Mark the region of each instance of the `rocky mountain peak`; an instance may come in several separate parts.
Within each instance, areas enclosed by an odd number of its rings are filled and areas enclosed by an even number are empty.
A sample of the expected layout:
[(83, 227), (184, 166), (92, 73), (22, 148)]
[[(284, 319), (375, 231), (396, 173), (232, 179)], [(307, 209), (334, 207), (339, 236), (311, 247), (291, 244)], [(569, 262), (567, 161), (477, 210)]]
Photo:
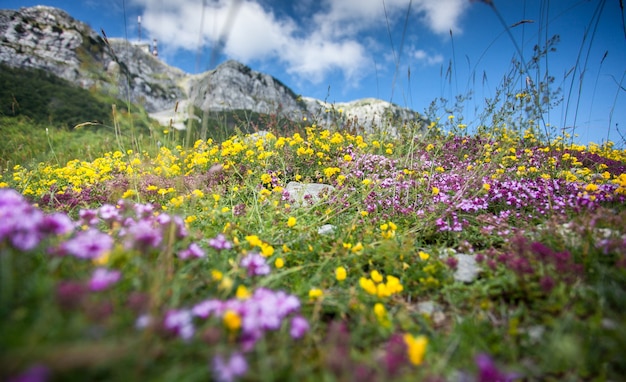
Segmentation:
[[(277, 113), (294, 120), (300, 120), (305, 116), (323, 115), (330, 108), (345, 110), (345, 117), (354, 119), (367, 128), (389, 116), (399, 117), (403, 120), (421, 120), (421, 116), (415, 112), (383, 101), (370, 99), (331, 105), (321, 101), (298, 96), (288, 87), (272, 76), (256, 71), (238, 61), (228, 60), (214, 69), (201, 74), (191, 75), (172, 67), (153, 55), (145, 45), (114, 38), (105, 39), (87, 25), (73, 18), (61, 9), (44, 6), (35, 6), (17, 10), (0, 10), (0, 62), (12, 67), (44, 69), (77, 85), (143, 105), (145, 109), (164, 123), (188, 118), (187, 112), (192, 106), (206, 111), (247, 110), (265, 114)], [(182, 114), (177, 105), (184, 105)]]

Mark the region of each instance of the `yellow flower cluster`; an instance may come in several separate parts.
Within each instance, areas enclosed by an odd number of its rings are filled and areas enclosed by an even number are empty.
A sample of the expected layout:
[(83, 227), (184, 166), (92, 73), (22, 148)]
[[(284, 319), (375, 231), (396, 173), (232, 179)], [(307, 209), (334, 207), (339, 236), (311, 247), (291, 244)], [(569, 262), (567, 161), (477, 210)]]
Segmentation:
[(373, 270), (370, 274), (371, 278), (361, 277), (359, 281), (361, 288), (371, 295), (379, 297), (388, 297), (403, 291), (403, 287), (398, 278), (391, 275), (386, 275), (386, 282), (383, 282), (383, 275), (376, 270)]
[(249, 235), (245, 237), (245, 239), (251, 247), (257, 247), (260, 249), (262, 257), (268, 257), (274, 254), (274, 247), (269, 244), (263, 241), (256, 235)]
[(397, 226), (393, 222), (389, 221), (389, 222), (381, 224), (380, 226), (381, 232), (382, 237), (385, 239), (389, 239), (395, 237)]

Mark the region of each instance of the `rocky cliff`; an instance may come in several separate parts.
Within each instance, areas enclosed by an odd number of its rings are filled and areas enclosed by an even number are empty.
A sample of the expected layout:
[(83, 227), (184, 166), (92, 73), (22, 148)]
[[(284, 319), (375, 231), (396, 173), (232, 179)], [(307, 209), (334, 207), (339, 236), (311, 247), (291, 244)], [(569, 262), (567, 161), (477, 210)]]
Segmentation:
[(390, 117), (404, 121), (424, 121), (418, 113), (380, 100), (368, 99), (331, 105), (316, 99), (299, 97), (290, 89), (272, 76), (254, 71), (237, 61), (227, 61), (213, 70), (197, 75), (191, 75), (170, 66), (153, 56), (145, 46), (120, 39), (108, 39), (60, 9), (43, 6), (36, 6), (17, 10), (0, 10), (0, 61), (12, 67), (45, 69), (81, 87), (96, 90), (143, 105), (147, 111), (163, 123), (187, 118), (186, 112), (192, 106), (208, 111), (237, 110), (248, 110), (264, 114), (279, 113), (295, 120), (308, 116), (325, 123), (335, 120), (338, 112), (340, 117), (348, 119), (368, 128), (373, 124), (378, 126)]

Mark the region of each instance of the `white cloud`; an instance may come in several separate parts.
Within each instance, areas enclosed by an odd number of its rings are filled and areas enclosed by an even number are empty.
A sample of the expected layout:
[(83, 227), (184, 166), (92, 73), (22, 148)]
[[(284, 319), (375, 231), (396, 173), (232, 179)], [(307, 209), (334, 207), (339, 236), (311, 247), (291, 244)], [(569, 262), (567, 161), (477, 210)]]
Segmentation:
[[(410, 0), (385, 0), (383, 5), (383, 0), (323, 0), (309, 16), (305, 11), (306, 0), (292, 8), (298, 12), (298, 20), (291, 18), (284, 12), (275, 11), (252, 0), (233, 1), (221, 0), (207, 0), (202, 31), (201, 22), (203, 8), (201, 0), (166, 1), (162, 0), (132, 0), (133, 4), (143, 8), (142, 24), (152, 37), (158, 39), (161, 47), (168, 50), (181, 49), (191, 51), (214, 45), (223, 31), (228, 32), (224, 44), (224, 54), (243, 62), (258, 61), (276, 61), (281, 63), (289, 74), (313, 83), (319, 83), (332, 72), (341, 71), (346, 79), (356, 81), (364, 75), (363, 71), (372, 68), (372, 54), (379, 54), (367, 34), (374, 31), (386, 33), (387, 20), (392, 24), (403, 23)], [(415, 20), (424, 20), (428, 29), (440, 34), (460, 30), (458, 23), (467, 5), (468, 0), (413, 0), (411, 17)], [(427, 63), (433, 63), (443, 59), (440, 55), (430, 56), (417, 50), (414, 57)], [(232, 25), (225, 25), (231, 16)]]
[(440, 63), (443, 62), (443, 56), (440, 54), (434, 54), (432, 55), (421, 49), (417, 49), (412, 52), (412, 57), (426, 65), (435, 65)]

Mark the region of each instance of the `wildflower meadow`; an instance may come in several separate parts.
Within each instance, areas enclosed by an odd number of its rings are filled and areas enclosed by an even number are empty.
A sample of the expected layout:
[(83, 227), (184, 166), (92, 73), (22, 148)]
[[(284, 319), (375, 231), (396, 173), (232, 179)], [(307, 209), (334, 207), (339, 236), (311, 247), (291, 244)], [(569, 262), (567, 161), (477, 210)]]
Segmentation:
[(385, 131), (364, 134), (310, 125), (286, 135), (267, 131), (235, 135), (221, 141), (199, 140), (185, 147), (173, 140), (150, 151), (116, 150), (92, 159), (4, 168), (0, 182), (1, 342), (0, 373), (6, 380), (363, 380), (617, 380), (624, 375), (626, 279), (626, 152), (610, 144), (581, 146), (560, 137), (547, 141), (530, 128), (524, 131), (496, 128), (470, 134), (449, 132), (454, 118), (425, 127), (406, 125), (395, 135)]
[(0, 116), (4, 136), (0, 144), (0, 371), (1, 381), (560, 381), (620, 381), (626, 374), (626, 148), (613, 142), (580, 144), (542, 119), (553, 103), (549, 79), (521, 92), (514, 86), (543, 60), (549, 49), (536, 49), (539, 56), (514, 67), (487, 105), (479, 121), (465, 121), (459, 104), (430, 105), (426, 123), (385, 118), (381, 125), (365, 129), (336, 109), (284, 127), (275, 115), (266, 122), (198, 134), (191, 121), (185, 130), (164, 127), (132, 112), (136, 105), (114, 106), (110, 125), (84, 122), (72, 129), (33, 125), (27, 120)]

